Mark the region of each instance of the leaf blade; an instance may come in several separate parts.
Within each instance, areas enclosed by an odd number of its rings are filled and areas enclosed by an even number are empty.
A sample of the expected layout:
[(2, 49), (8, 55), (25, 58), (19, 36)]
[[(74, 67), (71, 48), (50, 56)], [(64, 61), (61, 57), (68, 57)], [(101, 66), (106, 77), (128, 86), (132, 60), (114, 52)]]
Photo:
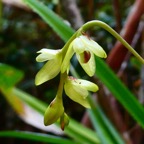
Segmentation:
[(24, 0), (24, 2), (38, 14), (42, 17), (45, 22), (49, 24), (58, 35), (65, 41), (67, 41), (70, 36), (71, 38), (71, 36), (74, 32), (74, 30), (65, 23), (64, 22), (59, 16), (55, 14), (42, 3), (35, 0)]
[(133, 117), (143, 128), (144, 126), (144, 108), (142, 106), (135, 97), (124, 85), (118, 78), (114, 73), (101, 59), (97, 58), (96, 57), (97, 66), (97, 70), (96, 74), (99, 79), (103, 82), (112, 93), (115, 97), (124, 107)]
[(37, 133), (33, 132), (19, 131), (1, 131), (0, 133), (0, 137), (13, 137), (17, 138), (30, 140), (33, 141), (44, 142), (48, 142), (52, 143), (56, 144), (54, 143), (65, 144), (73, 144), (73, 141), (63, 138), (57, 136), (53, 136), (48, 134)]

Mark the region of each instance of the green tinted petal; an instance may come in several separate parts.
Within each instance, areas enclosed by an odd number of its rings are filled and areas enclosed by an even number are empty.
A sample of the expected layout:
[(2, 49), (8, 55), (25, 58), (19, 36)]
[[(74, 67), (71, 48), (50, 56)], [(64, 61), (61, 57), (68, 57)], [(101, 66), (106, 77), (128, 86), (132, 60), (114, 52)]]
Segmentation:
[(87, 48), (87, 49), (91, 51), (97, 56), (101, 57), (102, 58), (106, 58), (107, 56), (107, 55), (101, 46), (97, 43), (91, 39), (85, 36), (80, 36), (81, 39)]
[(72, 47), (72, 43), (71, 43), (64, 58), (63, 62), (61, 66), (61, 72), (63, 73), (68, 69), (70, 64), (70, 60), (72, 57), (74, 53), (74, 51)]
[(38, 85), (39, 85), (49, 80), (54, 78), (56, 75), (57, 77), (57, 75), (60, 71), (62, 59), (62, 57), (57, 57), (59, 58), (53, 59), (51, 60), (46, 63), (37, 74), (35, 80), (35, 84)]
[(63, 102), (62, 104), (62, 99), (58, 99), (57, 96), (51, 103), (46, 110), (44, 116), (44, 125), (46, 125), (46, 126), (54, 123), (63, 115), (64, 111)]
[(87, 108), (91, 108), (90, 107), (88, 100), (86, 99), (88, 95), (88, 91), (85, 89), (81, 87), (78, 87), (77, 83), (76, 85), (75, 85), (70, 82), (66, 82), (64, 86), (65, 92), (68, 97), (74, 101), (78, 103)]
[(105, 52), (101, 46), (97, 43), (95, 41), (91, 40), (91, 46), (89, 46), (89, 50), (90, 50), (97, 56), (101, 57), (102, 58), (106, 58), (107, 56), (106, 52)]
[(85, 52), (85, 46), (82, 40), (80, 39), (82, 38), (77, 37), (73, 42), (73, 48), (76, 53), (78, 53), (78, 54), (83, 52), (84, 50)]
[(45, 49), (42, 49), (36, 53), (41, 53), (36, 57), (36, 61), (39, 62), (43, 62), (49, 60), (54, 59), (58, 53), (59, 52), (61, 51), (59, 50), (54, 50), (43, 48)]
[(93, 53), (91, 53), (89, 61), (85, 63), (83, 62), (84, 56), (83, 52), (82, 54), (76, 54), (78, 60), (80, 64), (84, 70), (89, 76), (93, 76), (95, 72), (96, 66), (96, 65)]
[(85, 89), (87, 89), (89, 91), (95, 92), (99, 89), (97, 85), (96, 84), (86, 80), (80, 79), (76, 79), (75, 81), (82, 87)]

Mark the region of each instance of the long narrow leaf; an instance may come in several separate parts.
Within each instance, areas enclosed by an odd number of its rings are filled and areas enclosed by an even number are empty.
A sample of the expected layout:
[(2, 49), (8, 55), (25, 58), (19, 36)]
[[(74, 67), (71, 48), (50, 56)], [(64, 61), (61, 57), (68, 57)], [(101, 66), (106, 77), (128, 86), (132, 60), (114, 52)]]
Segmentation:
[[(86, 98), (88, 99), (91, 106), (91, 109), (88, 109), (88, 113), (95, 129), (100, 138), (102, 143), (111, 143), (109, 144), (113, 143), (124, 144), (124, 141), (123, 140), (111, 123), (105, 115), (102, 110), (98, 104), (93, 101), (93, 99), (89, 93), (89, 96)], [(73, 67), (72, 65), (71, 68), (71, 73), (72, 73), (74, 77), (79, 78), (80, 78), (80, 77)]]
[[(64, 132), (71, 137), (77, 141), (82, 143), (85, 142), (89, 144), (89, 143), (93, 143), (98, 144), (100, 143), (100, 141), (96, 133), (89, 129), (85, 127), (79, 123), (72, 119), (70, 119), (70, 123), (68, 127), (66, 128)], [(45, 104), (39, 100), (28, 94), (16, 88), (12, 88), (14, 89), (10, 92), (14, 94), (19, 98), (25, 102), (30, 106), (36, 110), (41, 113), (44, 113), (46, 109), (46, 104)]]
[[(48, 142), (52, 144), (58, 143), (59, 144), (73, 144), (74, 142), (70, 140), (60, 137), (46, 134), (38, 133), (31, 132), (15, 131), (1, 131), (0, 133), (0, 137), (13, 137), (17, 138), (30, 140), (33, 141), (44, 142)], [(78, 144), (77, 142), (74, 143)]]
[[(20, 74), (19, 70), (15, 69), (9, 65), (1, 64), (0, 67), (0, 79), (2, 79), (3, 80), (0, 86), (0, 89), (2, 93), (6, 99), (13, 108), (22, 119), (23, 120), (29, 124), (43, 130), (50, 131), (59, 134), (57, 133), (61, 134), (63, 132), (59, 131), (58, 127), (54, 125), (52, 127), (52, 125), (48, 127), (44, 127), (42, 115), (43, 115), (48, 105), (48, 104), (45, 103), (32, 96), (31, 95), (16, 88), (14, 86), (21, 78), (22, 74)], [(71, 119), (70, 122), (69, 127), (65, 129), (65, 133), (77, 141), (83, 143), (81, 142), (94, 143), (100, 143), (99, 139), (95, 132), (85, 127), (79, 123)], [(14, 80), (14, 82), (10, 82)], [(31, 112), (32, 114), (29, 113)], [(36, 119), (35, 121), (33, 120)], [(54, 129), (55, 127), (55, 131)]]
[[(101, 109), (100, 106), (99, 107), (96, 103), (95, 106), (90, 110), (88, 110), (88, 112), (89, 114), (95, 129), (96, 129), (97, 132), (101, 139), (102, 143), (113, 143), (124, 144), (124, 142), (122, 138), (120, 136), (116, 130), (104, 114)], [(104, 135), (106, 136), (103, 136)]]
[[(54, 30), (64, 41), (67, 41), (70, 36), (71, 38), (71, 36), (74, 32), (75, 31), (71, 28), (65, 23), (64, 22), (59, 16), (54, 14), (51, 10), (42, 3), (37, 1), (38, 0), (24, 0), (25, 3), (33, 9), (31, 10), (33, 10), (41, 16), (45, 22), (47, 22)], [(67, 29), (66, 30), (66, 31), (63, 30)]]
[(65, 133), (66, 133), (71, 136), (75, 137), (75, 135), (77, 135), (77, 139), (79, 142), (82, 141), (86, 143), (86, 141), (88, 141), (88, 139), (90, 144), (93, 143), (97, 144), (101, 144), (101, 142), (97, 134), (93, 131), (92, 131), (89, 129), (80, 124), (74, 120), (72, 119), (70, 119), (70, 121), (69, 126), (65, 129)]
[(143, 128), (144, 126), (144, 109), (141, 104), (140, 104), (136, 98), (124, 85), (118, 78), (114, 73), (101, 59), (97, 58), (96, 57), (97, 66), (97, 70), (96, 74), (99, 78), (107, 87), (113, 94), (115, 97), (125, 108), (133, 117)]

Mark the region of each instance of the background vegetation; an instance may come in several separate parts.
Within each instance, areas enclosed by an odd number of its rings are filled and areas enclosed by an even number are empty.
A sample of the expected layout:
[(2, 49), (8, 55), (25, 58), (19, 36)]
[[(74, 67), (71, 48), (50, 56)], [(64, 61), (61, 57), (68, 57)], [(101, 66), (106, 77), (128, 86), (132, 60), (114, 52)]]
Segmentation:
[[(57, 127), (50, 130), (45, 130), (42, 123), (40, 124), (37, 122), (35, 126), (33, 120), (41, 118), (41, 116), (37, 115), (30, 109), (24, 109), (28, 102), (38, 112), (43, 113), (45, 106), (49, 104), (55, 96), (59, 80), (58, 77), (48, 82), (37, 87), (34, 84), (34, 79), (36, 74), (43, 64), (35, 61), (37, 55), (36, 52), (42, 48), (60, 49), (66, 43), (60, 34), (53, 30), (53, 27), (51, 26), (40, 17), (38, 12), (34, 13), (30, 7), (26, 6), (24, 2), (20, 3), (16, 2), (16, 3), (9, 4), (4, 0), (0, 4), (1, 5), (0, 38), (0, 91), (0, 116), (1, 114), (0, 127), (0, 131), (12, 130), (13, 134), (0, 134), (4, 143), (13, 144), (17, 143), (21, 144), (30, 143), (45, 143), (41, 140), (46, 138), (40, 138), (39, 142), (27, 140), (33, 137), (29, 133), (26, 139), (10, 138), (15, 134), (18, 138), (19, 133), (14, 133), (17, 130), (22, 131), (37, 132), (43, 134), (50, 134), (49, 140), (53, 136), (57, 136), (48, 143), (56, 142), (56, 138), (66, 138), (77, 143), (84, 143), (83, 141), (90, 143), (95, 143), (87, 140), (80, 140), (80, 134), (79, 139), (72, 135), (72, 131), (68, 129), (64, 135), (58, 135), (59, 131)], [(119, 86), (113, 79), (104, 73), (102, 77), (101, 71), (105, 72), (105, 69), (97, 72), (95, 77), (89, 78), (83, 71), (74, 57), (72, 63), (81, 77), (98, 83), (100, 88), (99, 92), (93, 95), (100, 107), (96, 107), (98, 111), (88, 111), (78, 104), (73, 102), (64, 96), (64, 102), (65, 108), (69, 116), (78, 122), (94, 132), (92, 136), (96, 138), (98, 137), (97, 143), (104, 142), (104, 138), (107, 142), (120, 143), (136, 144), (140, 144), (144, 143), (142, 125), (144, 126), (143, 119), (144, 115), (142, 106), (144, 98), (143, 67), (123, 46), (116, 42), (115, 38), (107, 32), (98, 27), (91, 31), (90, 30), (90, 35), (104, 48), (108, 55), (108, 57), (105, 62), (117, 76), (124, 83), (124, 87), (117, 87), (116, 93), (123, 92), (121, 96), (124, 99), (120, 100), (120, 96), (116, 96), (114, 92), (115, 86)], [(144, 7), (142, 0), (129, 0), (125, 1), (121, 0), (115, 0), (111, 1), (107, 0), (86, 0), (88, 1), (62, 0), (57, 1), (51, 0), (40, 0), (44, 5), (58, 15), (64, 20), (64, 23), (69, 23), (74, 30), (76, 30), (84, 23), (94, 19), (101, 20), (109, 25), (119, 33), (123, 30), (123, 36), (142, 56), (144, 47), (143, 43), (144, 39), (143, 29), (144, 25), (143, 19)], [(33, 96), (39, 100), (45, 102), (44, 104), (39, 102), (32, 104), (30, 99), (25, 99), (27, 95), (23, 95), (21, 93), (25, 92)], [(130, 98), (135, 96), (134, 103), (136, 105), (130, 104), (132, 100), (123, 102), (127, 96), (132, 94)], [(19, 101), (20, 100), (12, 101), (14, 95), (22, 95), (21, 100), (24, 104)], [(19, 88), (14, 91), (8, 90), (13, 86)], [(97, 69), (101, 69), (101, 62), (98, 62)], [(107, 85), (106, 77), (113, 87)], [(125, 89), (130, 91), (131, 94), (125, 93)], [(72, 128), (78, 125), (72, 122)], [(105, 121), (106, 119), (110, 120), (110, 124)], [(96, 120), (93, 120), (96, 113)], [(103, 136), (100, 136), (101, 131)], [(81, 139), (84, 138), (82, 134)], [(134, 108), (129, 112), (132, 107)], [(135, 11), (131, 11), (135, 8)], [(130, 105), (130, 108), (126, 108)], [(22, 113), (23, 109), (25, 113)], [(114, 139), (116, 136), (117, 140)], [(5, 138), (8, 135), (9, 137)]]

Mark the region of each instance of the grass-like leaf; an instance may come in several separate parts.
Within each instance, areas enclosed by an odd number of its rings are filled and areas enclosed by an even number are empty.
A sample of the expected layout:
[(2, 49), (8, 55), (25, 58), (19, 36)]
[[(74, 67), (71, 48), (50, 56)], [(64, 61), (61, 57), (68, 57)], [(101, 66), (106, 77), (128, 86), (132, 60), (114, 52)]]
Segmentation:
[(12, 67), (8, 65), (1, 63), (0, 64), (0, 89), (7, 89), (12, 87), (20, 81), (23, 77), (23, 72)]
[[(45, 22), (47, 22), (54, 30), (64, 41), (67, 41), (70, 36), (71, 38), (71, 36), (74, 32), (74, 30), (65, 23), (64, 24), (64, 20), (57, 15), (54, 14), (56, 13), (54, 13), (47, 7), (42, 3), (36, 0), (23, 0), (28, 6), (32, 8), (32, 10), (33, 10), (41, 16)], [(66, 29), (66, 31), (62, 31), (64, 30)]]
[[(45, 142), (53, 144), (59, 143), (57, 144), (71, 144), (75, 143), (71, 140), (70, 140), (60, 137), (47, 134), (37, 133), (32, 132), (28, 132), (24, 131), (26, 132), (20, 131), (1, 131), (0, 133), (0, 137), (13, 137), (21, 139), (25, 139), (33, 141), (41, 142)], [(75, 144), (78, 144), (76, 141)]]
[[(92, 121), (94, 127), (100, 137), (102, 143), (113, 143), (124, 144), (124, 141), (123, 140), (117, 131), (110, 122), (105, 115), (100, 107), (101, 106), (98, 106), (95, 102), (94, 105), (92, 109), (90, 110), (88, 110), (88, 112)], [(93, 104), (93, 101), (92, 102)]]
[(144, 110), (143, 106), (139, 103), (135, 96), (129, 91), (114, 73), (104, 62), (104, 61), (98, 58), (96, 58), (97, 66), (97, 70), (96, 74), (99, 78), (107, 87), (112, 93), (115, 97), (125, 108), (133, 117), (143, 128), (144, 126)]
[[(81, 142), (94, 143), (100, 143), (100, 141), (96, 133), (89, 129), (85, 127), (79, 123), (72, 119), (70, 119), (70, 122), (68, 127), (66, 127), (65, 132), (68, 135), (77, 141), (83, 143)], [(46, 108), (46, 104), (42, 102), (36, 98), (16, 88), (13, 88), (12, 93), (13, 93), (19, 98), (25, 102), (30, 106), (39, 112), (43, 114), (45, 112)]]
[[(105, 115), (100, 106), (95, 102), (94, 102), (92, 97), (89, 93), (89, 96), (87, 98), (91, 106), (91, 109), (88, 109), (88, 113), (92, 122), (93, 125), (95, 129), (101, 140), (101, 143), (113, 143), (124, 144), (124, 141), (123, 140), (117, 131)], [(80, 78), (80, 77), (73, 67), (72, 65), (71, 68), (71, 73), (72, 73), (74, 77), (79, 78)]]
[[(18, 70), (8, 65), (2, 64), (0, 66), (0, 79), (3, 80), (1, 84), (0, 85), (0, 89), (2, 93), (9, 103), (17, 113), (18, 115), (23, 116), (24, 116), (27, 111), (24, 110), (26, 104), (32, 108), (35, 111), (43, 115), (48, 105), (27, 93), (14, 87), (15, 84), (22, 78), (23, 74)], [(88, 143), (100, 143), (100, 141), (96, 133), (89, 129), (85, 127), (79, 123), (74, 120), (71, 119), (70, 122), (69, 127), (66, 128), (65, 131), (66, 134), (71, 137), (78, 142), (79, 142), (83, 143), (84, 141)]]

